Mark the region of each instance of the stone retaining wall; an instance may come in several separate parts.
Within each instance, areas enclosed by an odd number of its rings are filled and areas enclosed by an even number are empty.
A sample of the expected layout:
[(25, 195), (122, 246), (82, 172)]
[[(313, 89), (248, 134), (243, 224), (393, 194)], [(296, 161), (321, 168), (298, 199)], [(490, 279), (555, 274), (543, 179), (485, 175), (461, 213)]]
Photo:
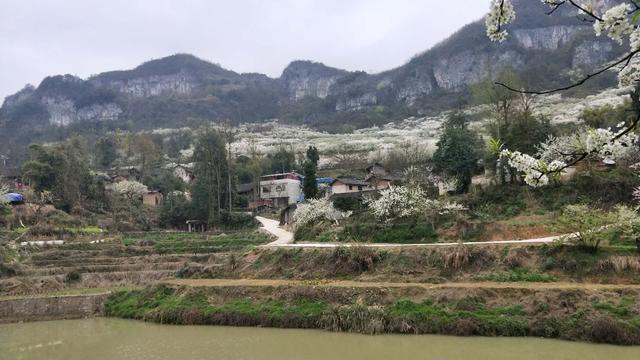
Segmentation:
[(104, 305), (109, 293), (102, 294), (82, 295), (54, 296), (36, 297), (0, 300), (0, 323), (7, 323), (14, 322), (65, 319), (83, 318), (88, 317), (99, 316), (103, 315)]

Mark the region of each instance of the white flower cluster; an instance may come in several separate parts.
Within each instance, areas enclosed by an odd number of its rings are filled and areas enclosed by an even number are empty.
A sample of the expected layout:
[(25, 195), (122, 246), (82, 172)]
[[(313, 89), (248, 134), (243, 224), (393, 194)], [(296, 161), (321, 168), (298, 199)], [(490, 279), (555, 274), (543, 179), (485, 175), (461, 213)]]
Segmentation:
[(640, 80), (640, 61), (637, 57), (633, 57), (629, 63), (623, 68), (622, 68), (618, 74), (619, 86), (624, 87), (631, 86), (635, 86)]
[(293, 218), (296, 227), (302, 226), (324, 220), (328, 220), (337, 223), (341, 220), (350, 216), (353, 212), (344, 212), (336, 209), (331, 201), (327, 198), (322, 198), (320, 199), (309, 199), (304, 203), (298, 204), (297, 208), (294, 213)]
[(634, 31), (634, 27), (630, 20), (628, 15), (631, 10), (631, 5), (624, 3), (613, 7), (607, 10), (602, 17), (602, 21), (596, 21), (594, 24), (594, 29), (597, 36), (601, 36), (602, 32), (606, 32), (607, 36), (621, 45), (624, 37), (630, 34)]
[(113, 190), (117, 193), (132, 199), (140, 197), (148, 192), (147, 186), (140, 183), (136, 181), (131, 181), (125, 180), (114, 184)]
[(556, 178), (561, 175), (560, 171), (567, 166), (567, 161), (585, 153), (608, 162), (614, 162), (629, 155), (638, 141), (638, 135), (630, 133), (621, 135), (625, 128), (623, 123), (618, 125), (623, 130), (615, 131), (608, 129), (596, 129), (588, 128), (570, 135), (561, 137), (550, 137), (546, 142), (539, 145), (537, 157), (515, 151), (503, 150), (501, 154), (508, 159), (509, 165), (523, 174), (525, 182), (534, 187), (543, 186), (549, 183), (550, 179)]
[(622, 131), (626, 128), (624, 124), (617, 125), (622, 130), (616, 131), (609, 129), (599, 129), (587, 128), (569, 135), (561, 137), (551, 137), (544, 143), (538, 145), (538, 156), (540, 159), (548, 162), (577, 154), (588, 153), (593, 155), (603, 160), (613, 162), (628, 155), (633, 149), (633, 145), (638, 142), (638, 135), (630, 133), (620, 136)]
[(396, 219), (407, 218), (422, 215), (432, 215), (437, 214), (442, 215), (465, 209), (463, 206), (455, 203), (444, 202), (432, 199), (428, 199), (425, 192), (417, 186), (392, 186), (380, 192), (380, 197), (374, 200), (370, 199), (366, 201), (367, 204), (377, 218), (387, 221), (387, 222)]
[(512, 4), (510, 0), (491, 0), (490, 6), (490, 10), (485, 19), (486, 29), (487, 35), (491, 40), (501, 42), (505, 40), (508, 34), (504, 27), (504, 25), (512, 22), (515, 18), (515, 12)]
[[(608, 142), (601, 143), (601, 146), (594, 148), (594, 153), (603, 160), (613, 162), (626, 156), (633, 150), (638, 140), (638, 136), (635, 134), (626, 134), (614, 140), (615, 134), (609, 130), (602, 129), (598, 129), (598, 136), (602, 136), (599, 140), (609, 139)], [(606, 132), (606, 136), (602, 134)]]
[[(633, 197), (635, 201), (640, 203), (640, 187), (636, 187), (638, 188), (635, 188), (632, 194)], [(640, 171), (640, 163), (637, 163), (630, 166), (628, 167), (632, 170), (637, 172)]]
[(564, 162), (559, 160), (555, 160), (548, 162), (542, 159), (537, 159), (527, 154), (524, 154), (518, 151), (512, 152), (508, 150), (503, 150), (501, 155), (508, 159), (509, 165), (524, 174), (524, 182), (533, 187), (538, 187), (546, 185), (549, 183), (550, 179), (557, 178), (561, 175), (560, 170), (567, 166)]

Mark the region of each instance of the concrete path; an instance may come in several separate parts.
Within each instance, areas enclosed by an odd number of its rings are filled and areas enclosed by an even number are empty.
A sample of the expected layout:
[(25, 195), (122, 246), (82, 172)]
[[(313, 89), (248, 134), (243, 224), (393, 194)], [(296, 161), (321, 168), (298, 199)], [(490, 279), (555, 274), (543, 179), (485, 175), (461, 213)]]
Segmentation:
[[(360, 246), (376, 248), (392, 248), (415, 247), (432, 247), (455, 246), (461, 244), (457, 242), (443, 243), (419, 244), (392, 244), (376, 243), (377, 244), (368, 243), (294, 243), (294, 237), (293, 233), (281, 228), (278, 221), (256, 216), (256, 219), (263, 225), (262, 229), (267, 232), (277, 237), (278, 239), (261, 247), (282, 248), (331, 248)], [(566, 234), (557, 236), (520, 240), (487, 241), (485, 242), (465, 242), (464, 245), (494, 245), (517, 244), (542, 244), (551, 243), (567, 235)]]
[[(418, 244), (396, 244), (374, 243), (283, 243), (277, 244), (274, 242), (264, 246), (271, 247), (294, 248), (325, 248), (348, 247), (360, 246), (376, 248), (380, 248), (433, 247), (444, 247), (461, 245), (459, 242), (440, 243)], [(495, 241), (473, 242), (464, 242), (463, 245), (494, 245), (517, 244), (542, 244), (551, 243), (567, 235), (559, 235), (557, 236), (520, 240), (505, 240)]]
[(258, 220), (262, 225), (262, 229), (267, 232), (277, 237), (277, 240), (263, 246), (270, 246), (268, 247), (277, 246), (282, 246), (293, 245), (294, 237), (293, 233), (281, 228), (278, 221), (266, 218), (260, 216), (256, 216), (256, 220)]

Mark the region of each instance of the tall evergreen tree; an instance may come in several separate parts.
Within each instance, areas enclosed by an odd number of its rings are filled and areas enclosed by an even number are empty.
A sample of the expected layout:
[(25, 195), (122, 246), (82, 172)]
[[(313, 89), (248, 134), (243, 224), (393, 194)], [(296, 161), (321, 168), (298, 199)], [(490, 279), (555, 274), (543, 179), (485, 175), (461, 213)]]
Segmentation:
[(316, 174), (316, 168), (312, 161), (307, 160), (304, 164), (304, 172), (303, 191), (306, 199), (310, 199), (318, 197), (318, 192)]
[(312, 162), (314, 167), (317, 169), (318, 164), (319, 160), (319, 153), (316, 147), (312, 145), (307, 148), (306, 155), (306, 160)]
[(433, 161), (435, 170), (459, 180), (457, 192), (464, 192), (468, 191), (471, 181), (473, 173), (477, 167), (477, 163), (480, 157), (481, 140), (475, 133), (468, 129), (467, 119), (459, 112), (454, 112), (447, 120), (444, 125), (444, 130), (437, 144), (437, 149), (433, 156)]
[(225, 143), (219, 133), (211, 129), (207, 129), (198, 137), (195, 148), (193, 158), (195, 164), (194, 171), (195, 179), (192, 189), (192, 194), (193, 214), (200, 220), (207, 221), (210, 223), (214, 223), (220, 220), (223, 206), (229, 197), (227, 185), (229, 173)]
[(95, 145), (95, 152), (96, 164), (99, 168), (106, 169), (110, 168), (115, 160), (117, 159), (117, 145), (115, 140), (109, 136), (100, 138)]
[(317, 166), (319, 159), (319, 154), (317, 148), (314, 146), (309, 146), (306, 152), (306, 158), (303, 167), (304, 176), (303, 187), (303, 191), (306, 199), (317, 198), (318, 194), (317, 181), (316, 176)]

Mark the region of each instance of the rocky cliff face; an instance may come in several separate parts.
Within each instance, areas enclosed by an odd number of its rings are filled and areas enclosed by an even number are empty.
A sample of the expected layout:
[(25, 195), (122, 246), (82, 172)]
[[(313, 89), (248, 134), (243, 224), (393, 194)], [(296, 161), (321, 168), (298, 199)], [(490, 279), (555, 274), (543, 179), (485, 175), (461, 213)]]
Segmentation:
[(322, 64), (309, 61), (293, 61), (283, 72), (280, 81), (290, 100), (295, 101), (301, 100), (305, 97), (315, 97), (323, 99), (330, 95), (331, 89), (338, 79), (348, 73), (345, 71), (328, 67)]
[[(364, 112), (375, 107), (377, 111), (387, 109), (402, 109), (402, 113), (420, 113), (440, 99), (457, 96), (471, 84), (489, 76), (494, 76), (507, 67), (520, 71), (540, 89), (568, 81), (560, 76), (575, 68), (587, 71), (617, 56), (621, 48), (604, 38), (595, 37), (590, 25), (578, 20), (574, 11), (562, 10), (551, 16), (544, 15), (545, 7), (537, 0), (513, 0), (518, 12), (517, 20), (509, 30), (511, 37), (502, 44), (492, 43), (487, 39), (482, 21), (469, 24), (446, 40), (395, 69), (378, 74), (345, 71), (310, 61), (293, 61), (276, 80), (261, 74), (239, 74), (190, 55), (179, 54), (148, 62), (130, 70), (103, 73), (86, 80), (69, 75), (46, 78), (37, 88), (30, 86), (6, 98), (0, 112), (0, 124), (32, 124), (46, 115), (48, 124), (63, 126), (84, 121), (109, 121), (146, 119), (150, 123), (162, 116), (166, 117), (164, 125), (180, 122), (181, 118), (201, 118), (206, 119), (229, 118), (239, 121), (256, 121), (292, 112), (294, 117), (320, 119), (342, 113)], [(313, 99), (308, 109), (304, 108), (309, 98)]]
[(167, 75), (155, 75), (144, 77), (138, 77), (129, 79), (106, 81), (95, 80), (92, 82), (99, 86), (104, 86), (115, 90), (123, 94), (138, 98), (163, 95), (187, 95), (191, 93), (194, 88), (198, 86), (198, 82), (188, 73), (184, 71), (180, 71), (179, 73)]
[[(440, 44), (413, 59), (406, 65), (384, 73), (375, 75), (366, 74), (355, 77), (353, 73), (347, 73), (315, 63), (307, 62), (294, 62), (286, 69), (281, 78), (290, 100), (299, 101), (305, 97), (315, 97), (332, 102), (336, 111), (358, 111), (379, 105), (388, 106), (405, 105), (416, 110), (432, 96), (465, 91), (469, 85), (489, 76), (494, 76), (507, 66), (521, 72), (531, 69), (548, 72), (544, 74), (556, 82), (569, 81), (556, 74), (565, 74), (575, 66), (587, 71), (616, 56), (620, 49), (608, 39), (595, 37), (591, 25), (576, 18), (577, 13), (569, 7), (563, 8), (551, 17), (545, 15), (546, 8), (542, 3), (525, 0), (514, 0), (514, 5), (519, 9), (518, 18), (508, 41), (503, 44), (491, 43), (485, 36), (482, 21), (467, 26)], [(530, 74), (526, 77), (539, 81), (533, 85), (540, 87), (552, 86), (540, 74)], [(606, 0), (612, 3), (616, 0)]]
[(575, 49), (572, 59), (572, 63), (573, 67), (588, 66), (596, 66), (604, 63), (609, 60), (614, 52), (614, 45), (612, 42), (604, 40), (589, 40), (578, 45)]
[(527, 29), (517, 29), (513, 31), (513, 36), (520, 46), (526, 49), (541, 50), (555, 50), (573, 40), (577, 33), (589, 31), (583, 26), (575, 26), (560, 25), (555, 26)]
[(41, 103), (49, 114), (49, 120), (50, 124), (61, 126), (65, 126), (75, 122), (86, 121), (112, 121), (117, 119), (122, 112), (120, 106), (115, 103), (95, 104), (78, 108), (72, 100), (62, 97), (47, 97), (41, 98)]

